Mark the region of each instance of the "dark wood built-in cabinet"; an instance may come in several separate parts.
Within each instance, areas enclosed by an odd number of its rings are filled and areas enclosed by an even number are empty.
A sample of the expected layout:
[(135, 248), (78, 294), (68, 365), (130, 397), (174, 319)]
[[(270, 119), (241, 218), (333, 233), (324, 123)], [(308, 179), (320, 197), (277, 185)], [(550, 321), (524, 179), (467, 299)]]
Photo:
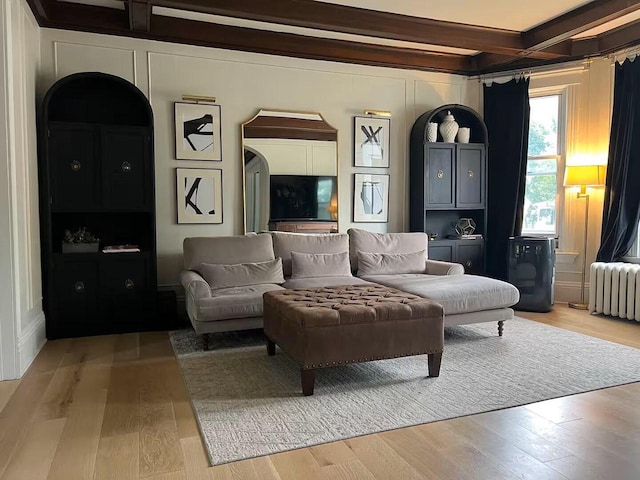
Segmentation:
[[(153, 328), (156, 315), (156, 249), (152, 110), (147, 99), (135, 86), (120, 78), (100, 73), (81, 73), (60, 79), (48, 92), (43, 102), (40, 119), (40, 161), (39, 166), (41, 237), (44, 301), (48, 339), (114, 333)], [(62, 253), (62, 241), (65, 229), (75, 230), (83, 226), (100, 239), (99, 251), (95, 253)], [(105, 245), (139, 245), (140, 253), (101, 253)]]
[[(416, 121), (412, 129), (410, 143), (410, 230), (424, 232), (437, 239), (429, 241), (429, 258), (463, 264), (467, 273), (480, 274), (484, 272), (484, 236), (486, 229), (486, 170), (487, 130), (480, 116), (470, 108), (460, 105), (446, 105), (421, 115)], [(443, 143), (439, 133), (437, 142), (429, 142), (425, 139), (429, 122), (441, 123), (448, 111), (452, 113), (459, 125), (471, 128), (470, 143)], [(460, 218), (472, 218), (476, 225), (475, 233), (483, 238), (469, 239), (453, 239), (448, 237), (455, 235), (455, 226)]]

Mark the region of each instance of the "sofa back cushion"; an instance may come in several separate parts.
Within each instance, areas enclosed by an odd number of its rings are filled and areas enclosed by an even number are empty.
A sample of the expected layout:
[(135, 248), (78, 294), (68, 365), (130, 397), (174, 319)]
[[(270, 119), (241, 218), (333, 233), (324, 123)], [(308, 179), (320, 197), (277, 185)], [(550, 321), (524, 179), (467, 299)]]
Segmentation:
[(357, 275), (361, 277), (373, 275), (421, 274), (425, 273), (426, 265), (426, 249), (421, 251), (410, 253), (370, 253), (358, 251), (358, 268)]
[(212, 288), (238, 287), (243, 286), (266, 284), (280, 284), (284, 283), (284, 278), (282, 272), (282, 263), (280, 258), (263, 262), (247, 263), (229, 265), (201, 263), (197, 270)]
[(283, 271), (285, 276), (289, 277), (292, 273), (291, 252), (308, 253), (340, 253), (349, 251), (349, 237), (345, 234), (308, 234), (281, 232), (270, 232), (273, 239), (273, 248), (276, 257), (281, 257), (283, 262)]
[(198, 237), (186, 238), (183, 243), (184, 265), (185, 270), (197, 270), (202, 263), (226, 265), (261, 262), (275, 259), (273, 247), (270, 235), (266, 234), (257, 235), (206, 237)]
[(353, 228), (348, 230), (351, 267), (353, 271), (358, 271), (358, 252), (377, 253), (412, 253), (421, 251), (425, 251), (425, 259), (428, 255), (426, 254), (428, 238), (426, 234), (421, 232), (405, 233), (375, 233), (363, 230)]
[(351, 277), (352, 275), (349, 260), (349, 253), (346, 251), (334, 254), (318, 253), (307, 254), (307, 253), (291, 252), (292, 268), (292, 273), (291, 278), (295, 279), (300, 278), (327, 277)]

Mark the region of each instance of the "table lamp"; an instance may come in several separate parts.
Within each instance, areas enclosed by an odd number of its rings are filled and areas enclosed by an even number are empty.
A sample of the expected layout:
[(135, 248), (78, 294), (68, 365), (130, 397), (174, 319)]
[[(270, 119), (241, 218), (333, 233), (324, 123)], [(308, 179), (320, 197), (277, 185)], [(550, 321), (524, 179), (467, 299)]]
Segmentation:
[(564, 181), (564, 186), (579, 186), (580, 190), (577, 194), (577, 198), (585, 198), (585, 212), (583, 250), (583, 258), (581, 274), (581, 294), (580, 303), (569, 302), (569, 307), (584, 310), (588, 308), (584, 298), (585, 292), (586, 261), (587, 255), (588, 233), (589, 195), (586, 191), (586, 186), (599, 186), (604, 185), (605, 177), (605, 165), (572, 165), (566, 167)]

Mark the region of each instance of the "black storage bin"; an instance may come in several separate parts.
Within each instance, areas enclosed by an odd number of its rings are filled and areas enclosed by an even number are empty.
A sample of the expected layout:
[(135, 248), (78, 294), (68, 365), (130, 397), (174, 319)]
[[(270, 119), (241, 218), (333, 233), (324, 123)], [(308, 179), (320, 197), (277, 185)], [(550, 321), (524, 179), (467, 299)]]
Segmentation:
[(508, 281), (519, 289), (520, 295), (520, 300), (513, 308), (517, 310), (540, 312), (547, 312), (553, 309), (554, 297), (555, 258), (554, 244), (555, 239), (541, 236), (521, 236), (509, 238), (509, 266)]

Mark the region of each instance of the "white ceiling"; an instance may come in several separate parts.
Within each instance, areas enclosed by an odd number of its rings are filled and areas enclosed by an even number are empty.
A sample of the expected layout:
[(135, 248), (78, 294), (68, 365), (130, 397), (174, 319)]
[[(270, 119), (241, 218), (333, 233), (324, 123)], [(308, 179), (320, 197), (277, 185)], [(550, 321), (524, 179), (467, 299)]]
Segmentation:
[(576, 8), (590, 2), (582, 0), (315, 0), (323, 2), (402, 14), (419, 17), (500, 28), (523, 31)]

